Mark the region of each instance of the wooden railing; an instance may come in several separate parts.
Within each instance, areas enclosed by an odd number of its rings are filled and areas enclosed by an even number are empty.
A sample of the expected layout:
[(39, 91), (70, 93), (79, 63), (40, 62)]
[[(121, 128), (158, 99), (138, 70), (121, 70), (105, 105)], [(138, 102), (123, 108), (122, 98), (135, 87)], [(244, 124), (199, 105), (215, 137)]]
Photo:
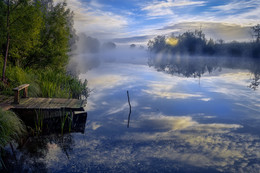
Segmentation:
[(14, 94), (14, 102), (15, 104), (19, 104), (20, 100), (20, 95), (19, 95), (21, 90), (22, 92), (23, 90), (23, 96), (21, 97), (26, 98), (28, 97), (28, 90), (29, 84), (24, 84), (22, 85), (21, 85), (15, 88), (13, 88)]

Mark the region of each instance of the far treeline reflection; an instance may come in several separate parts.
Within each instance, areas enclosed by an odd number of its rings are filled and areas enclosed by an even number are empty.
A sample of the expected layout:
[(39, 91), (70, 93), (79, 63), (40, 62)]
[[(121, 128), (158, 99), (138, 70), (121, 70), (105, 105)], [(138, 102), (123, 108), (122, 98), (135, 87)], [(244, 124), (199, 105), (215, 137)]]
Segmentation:
[(199, 78), (203, 76), (204, 74), (209, 73), (209, 74), (215, 71), (220, 71), (224, 68), (248, 70), (252, 74), (250, 78), (251, 83), (248, 84), (248, 87), (252, 88), (253, 90), (257, 89), (260, 83), (260, 59), (245, 58), (239, 57), (241, 58), (229, 57), (221, 57), (199, 56), (187, 56), (163, 54), (155, 54), (150, 57), (148, 62), (149, 66), (152, 66), (159, 71), (162, 71), (172, 75), (182, 75), (186, 77), (190, 77)]
[(252, 73), (252, 77), (250, 77), (251, 83), (247, 86), (256, 91), (260, 83), (260, 24), (252, 27), (251, 28), (255, 40), (251, 42), (240, 42), (234, 41), (226, 44), (222, 39), (215, 41), (212, 39), (206, 39), (205, 34), (200, 30), (195, 30), (194, 32), (188, 31), (176, 37), (173, 33), (169, 36), (161, 35), (149, 40), (148, 44), (148, 48), (150, 56), (148, 62), (150, 66), (154, 66), (159, 71), (163, 71), (170, 74), (176, 74), (183, 75), (186, 77), (200, 77), (207, 72), (211, 73), (216, 70), (221, 70), (222, 68), (243, 69), (247, 70)]

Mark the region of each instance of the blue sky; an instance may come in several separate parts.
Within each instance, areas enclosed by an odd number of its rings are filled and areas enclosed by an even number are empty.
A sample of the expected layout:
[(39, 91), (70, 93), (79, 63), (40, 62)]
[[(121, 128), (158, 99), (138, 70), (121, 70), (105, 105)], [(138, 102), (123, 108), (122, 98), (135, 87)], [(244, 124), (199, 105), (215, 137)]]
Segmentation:
[(128, 38), (129, 42), (141, 43), (145, 43), (148, 39), (161, 34), (169, 34), (173, 32), (177, 34), (190, 30), (201, 29), (205, 32), (207, 36), (216, 39), (223, 39), (228, 41), (237, 40), (252, 40), (249, 27), (258, 23), (260, 23), (260, 0), (67, 0), (68, 6), (75, 12), (75, 27), (78, 32), (83, 32), (87, 35), (96, 37), (102, 40), (115, 40), (119, 42), (122, 37), (121, 43), (126, 43)]

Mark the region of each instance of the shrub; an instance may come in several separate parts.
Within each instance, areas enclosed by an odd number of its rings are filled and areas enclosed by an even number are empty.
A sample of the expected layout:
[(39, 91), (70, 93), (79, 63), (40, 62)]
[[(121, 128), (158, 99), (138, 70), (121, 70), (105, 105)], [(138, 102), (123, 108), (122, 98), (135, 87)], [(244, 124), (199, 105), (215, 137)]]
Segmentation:
[[(3, 111), (0, 107), (0, 148), (1, 150), (9, 143), (14, 140), (18, 141), (22, 136), (26, 134), (26, 130), (25, 126), (22, 121), (18, 118), (16, 114), (10, 111)], [(0, 160), (1, 160), (0, 164), (0, 168), (3, 166), (1, 152), (0, 153)]]

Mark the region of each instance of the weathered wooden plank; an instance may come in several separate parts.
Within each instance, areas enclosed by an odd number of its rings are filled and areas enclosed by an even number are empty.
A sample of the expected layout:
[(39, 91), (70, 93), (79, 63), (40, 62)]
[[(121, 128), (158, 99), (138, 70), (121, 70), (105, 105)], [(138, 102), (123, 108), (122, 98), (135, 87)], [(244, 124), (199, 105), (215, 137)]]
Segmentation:
[(80, 104), (79, 100), (74, 99), (72, 100), (71, 101), (67, 106), (68, 107), (75, 108), (80, 106)]
[(26, 107), (25, 108), (29, 106), (32, 102), (32, 98), (28, 98), (26, 99), (22, 99), (20, 103), (20, 104), (14, 106), (20, 108)]
[(32, 99), (33, 102), (34, 100), (34, 104), (29, 105), (32, 107), (34, 107), (38, 108), (39, 106), (39, 109), (44, 102), (45, 100), (45, 98), (39, 98), (36, 100), (37, 99)]
[[(20, 104), (24, 106), (27, 105), (29, 105), (32, 99), (33, 98), (25, 98), (21, 99), (21, 100)], [(19, 106), (18, 104), (17, 106)]]
[(11, 104), (13, 103), (14, 97), (13, 96), (9, 98), (6, 100), (6, 103)]
[(84, 111), (83, 107), (85, 106), (85, 102), (81, 100), (75, 99), (52, 98), (22, 98), (20, 102), (20, 104), (13, 104), (13, 96), (1, 96), (0, 94), (0, 107), (9, 107), (13, 109), (22, 109), (27, 110), (25, 109), (32, 110), (42, 109), (47, 110), (59, 110), (64, 108), (67, 110), (80, 111)]
[(49, 98), (43, 98), (39, 104), (37, 105), (35, 105), (35, 107), (44, 108), (48, 108), (49, 106), (49, 102), (52, 100)]

